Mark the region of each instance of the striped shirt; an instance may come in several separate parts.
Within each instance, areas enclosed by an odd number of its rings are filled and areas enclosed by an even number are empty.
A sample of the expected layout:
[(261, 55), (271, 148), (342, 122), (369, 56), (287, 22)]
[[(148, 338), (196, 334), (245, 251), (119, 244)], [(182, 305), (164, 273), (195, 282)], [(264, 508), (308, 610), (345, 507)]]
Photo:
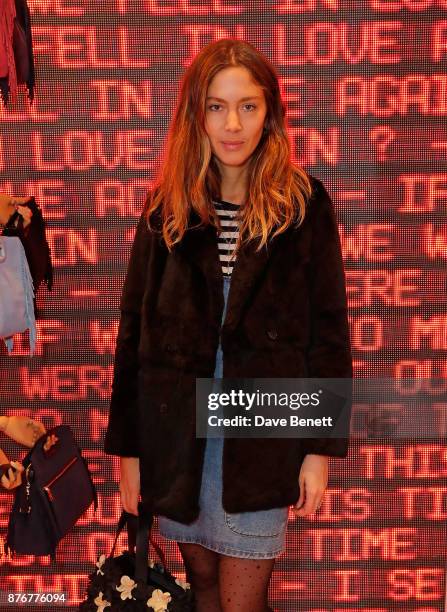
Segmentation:
[(240, 205), (220, 200), (213, 200), (214, 207), (219, 217), (220, 222), (223, 231), (218, 236), (218, 243), (219, 257), (222, 267), (222, 274), (231, 276), (234, 266), (235, 258), (231, 259), (239, 234), (239, 224), (236, 218), (237, 213), (240, 209)]

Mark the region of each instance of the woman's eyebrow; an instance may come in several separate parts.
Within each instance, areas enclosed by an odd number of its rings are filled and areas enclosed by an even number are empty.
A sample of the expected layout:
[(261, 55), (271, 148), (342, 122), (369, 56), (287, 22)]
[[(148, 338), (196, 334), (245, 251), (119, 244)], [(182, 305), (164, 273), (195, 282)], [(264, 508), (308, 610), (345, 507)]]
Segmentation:
[[(241, 98), (239, 101), (240, 102), (246, 101), (249, 100), (260, 99), (263, 97), (258, 95), (252, 95), (254, 96), (249, 96)], [(209, 96), (205, 99), (209, 100), (211, 99), (216, 100), (220, 102), (225, 102), (227, 101), (223, 99), (218, 97), (213, 96)]]

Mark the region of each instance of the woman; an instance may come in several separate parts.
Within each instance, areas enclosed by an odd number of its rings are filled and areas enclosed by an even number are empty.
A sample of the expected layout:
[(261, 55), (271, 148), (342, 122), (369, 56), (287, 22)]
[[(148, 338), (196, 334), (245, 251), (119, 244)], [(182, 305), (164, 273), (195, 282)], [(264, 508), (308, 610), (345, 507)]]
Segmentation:
[(332, 204), (323, 184), (292, 164), (277, 74), (267, 59), (248, 43), (236, 40), (222, 40), (204, 47), (186, 71), (175, 116), (170, 128), (164, 164), (138, 224), (122, 295), (106, 451), (121, 457), (121, 495), (124, 508), (135, 515), (140, 491), (145, 509), (159, 515), (160, 534), (178, 541), (189, 579), (197, 595), (197, 610), (248, 610), (258, 612), (268, 611), (267, 592), (275, 557), (283, 550), (289, 505), (298, 517), (308, 516), (319, 507), (328, 481), (328, 456), (346, 457), (348, 439), (202, 439), (195, 436), (195, 377), (352, 377), (344, 275), (338, 231)]

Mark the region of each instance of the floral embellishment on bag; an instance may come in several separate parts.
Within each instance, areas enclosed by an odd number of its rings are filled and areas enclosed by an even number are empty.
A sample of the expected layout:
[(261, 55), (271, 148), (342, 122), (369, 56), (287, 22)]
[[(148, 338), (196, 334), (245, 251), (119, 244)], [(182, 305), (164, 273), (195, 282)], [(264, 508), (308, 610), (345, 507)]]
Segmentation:
[(97, 564), (96, 562), (97, 569), (98, 567), (97, 574), (105, 575), (103, 574), (105, 573), (101, 569), (105, 562), (106, 558), (104, 554), (102, 554), (99, 558)]
[(180, 586), (186, 591), (186, 590), (191, 588), (190, 585), (190, 583), (182, 581), (181, 579), (177, 578), (175, 580), (176, 584)]
[(98, 596), (94, 599), (94, 603), (97, 605), (97, 612), (103, 612), (106, 607), (110, 607), (111, 603), (106, 600), (103, 599), (103, 595), (102, 591), (100, 591)]
[(132, 590), (137, 586), (135, 581), (128, 576), (124, 574), (121, 578), (121, 584), (116, 587), (117, 591), (121, 592), (121, 600), (129, 599), (133, 599), (132, 594)]
[[(148, 567), (147, 580), (137, 581), (135, 577), (136, 554), (126, 550), (118, 557), (110, 557), (98, 554), (97, 562), (92, 564), (93, 568), (89, 578), (89, 584), (87, 588), (86, 599), (80, 604), (79, 612), (109, 612), (130, 611), (135, 612), (145, 610), (149, 612), (193, 612), (195, 608), (195, 597), (192, 587), (185, 579), (175, 577), (163, 563), (155, 562), (148, 559)], [(163, 578), (162, 587), (158, 580)]]
[(168, 604), (172, 599), (172, 598), (169, 592), (163, 592), (159, 589), (155, 589), (152, 593), (151, 598), (147, 602), (147, 606), (152, 609), (156, 612), (163, 612), (168, 609)]

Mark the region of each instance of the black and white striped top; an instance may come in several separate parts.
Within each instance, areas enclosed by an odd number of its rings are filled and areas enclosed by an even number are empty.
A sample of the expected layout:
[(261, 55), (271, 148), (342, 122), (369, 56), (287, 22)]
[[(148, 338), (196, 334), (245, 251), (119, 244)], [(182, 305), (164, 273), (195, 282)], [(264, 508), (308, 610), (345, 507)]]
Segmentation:
[(235, 258), (231, 259), (239, 234), (239, 224), (236, 218), (237, 213), (240, 209), (240, 205), (220, 200), (213, 200), (214, 207), (218, 215), (223, 230), (218, 236), (218, 244), (219, 256), (222, 267), (222, 271), (224, 275), (231, 275), (234, 266)]

